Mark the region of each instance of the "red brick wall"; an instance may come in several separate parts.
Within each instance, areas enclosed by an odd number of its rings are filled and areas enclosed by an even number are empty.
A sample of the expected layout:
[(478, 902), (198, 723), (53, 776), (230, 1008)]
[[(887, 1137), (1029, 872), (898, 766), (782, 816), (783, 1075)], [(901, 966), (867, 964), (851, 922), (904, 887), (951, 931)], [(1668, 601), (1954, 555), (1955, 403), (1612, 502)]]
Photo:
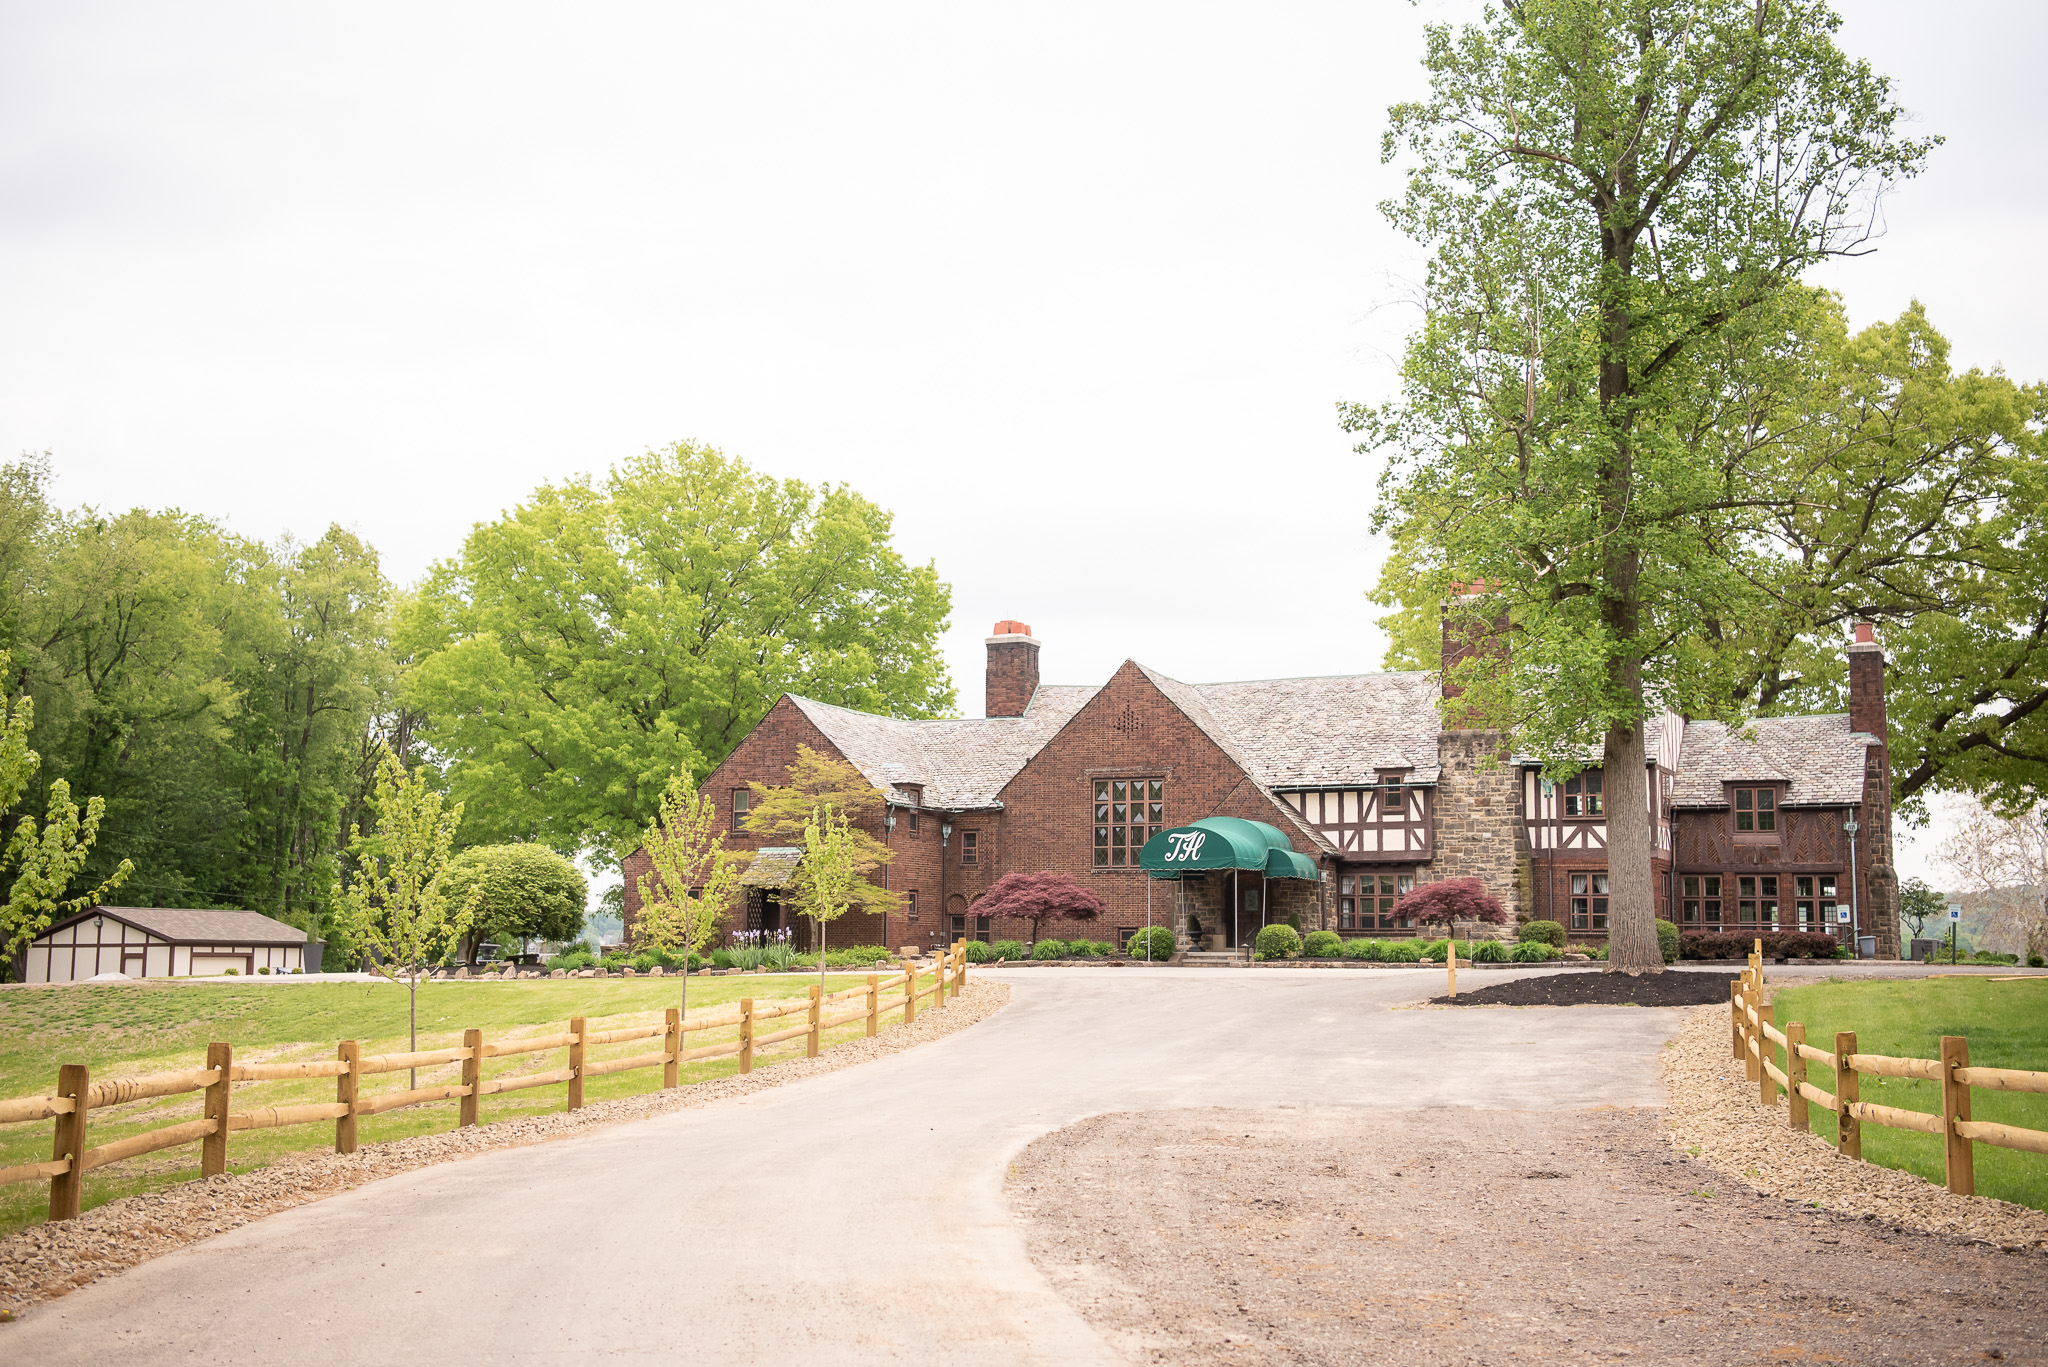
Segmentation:
[(1039, 643), (1027, 637), (1013, 639), (993, 640), (987, 645), (984, 716), (992, 717), (1015, 717), (1023, 714), (1039, 684)]

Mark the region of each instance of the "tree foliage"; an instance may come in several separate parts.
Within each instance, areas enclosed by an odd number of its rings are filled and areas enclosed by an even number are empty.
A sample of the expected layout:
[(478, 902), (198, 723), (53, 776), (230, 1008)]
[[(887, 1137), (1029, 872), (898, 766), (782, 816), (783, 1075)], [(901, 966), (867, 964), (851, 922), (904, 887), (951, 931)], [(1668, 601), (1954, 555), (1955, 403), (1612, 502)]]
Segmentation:
[[(52, 920), (104, 901), (133, 871), (126, 861), (119, 862), (103, 881), (83, 894), (69, 894), (97, 840), (105, 806), (100, 796), (89, 797), (83, 814), (72, 799), (68, 785), (62, 778), (51, 784), (42, 820), (15, 810), (39, 772), (41, 759), (29, 742), (34, 700), (26, 697), (0, 698), (0, 816), (10, 828), (0, 857), (0, 875), (13, 874), (6, 898), (0, 905), (0, 969), (6, 968), (25, 944), (50, 926)], [(0, 677), (6, 677), (9, 658), (0, 652)]]
[(1980, 895), (1987, 913), (1986, 935), (2014, 944), (2028, 956), (2048, 955), (2048, 801), (2011, 815), (1972, 802), (1938, 853), (1964, 889)]
[(857, 889), (865, 885), (852, 830), (843, 815), (821, 803), (806, 826), (802, 846), (804, 854), (792, 878), (793, 904), (799, 913), (813, 921), (817, 932), (814, 938), (821, 984), (825, 974), (828, 925), (857, 904)]
[(1028, 918), (1032, 923), (1031, 940), (1037, 942), (1043, 920), (1091, 921), (1103, 915), (1107, 908), (1099, 896), (1067, 874), (1054, 871), (1006, 874), (999, 878), (973, 906), (976, 915)]
[(468, 960), (474, 961), (476, 947), (487, 939), (502, 943), (517, 940), (523, 951), (527, 941), (569, 942), (582, 935), (588, 895), (587, 881), (574, 862), (546, 846), (527, 843), (474, 846), (452, 856), (444, 876), (444, 896), (451, 905), (472, 907)]
[(1490, 924), (1505, 924), (1510, 918), (1506, 909), (1476, 876), (1443, 880), (1422, 886), (1400, 899), (1397, 909), (1400, 913), (1411, 916), (1420, 924), (1449, 926), (1453, 921), (1474, 921)]
[(743, 827), (766, 845), (801, 847), (819, 809), (832, 810), (847, 826), (845, 842), (859, 878), (849, 891), (855, 909), (865, 914), (883, 914), (896, 910), (902, 899), (874, 882), (874, 874), (893, 859), (893, 852), (860, 825), (883, 810), (886, 796), (866, 780), (854, 766), (800, 744), (796, 760), (788, 767), (789, 783), (772, 787), (758, 782), (750, 784), (751, 804)]
[(459, 556), (437, 566), (402, 618), (401, 649), (411, 662), (405, 697), (426, 718), (423, 737), (448, 760), (447, 782), (490, 838), (522, 838), (589, 847), (603, 860), (621, 859), (639, 839), (674, 772), (701, 780), (787, 691), (863, 710), (915, 717), (942, 715), (955, 697), (936, 647), (951, 601), (932, 566), (909, 566), (890, 543), (891, 516), (849, 488), (770, 479), (707, 447), (682, 443), (624, 463), (604, 478), (545, 485), (501, 519), (475, 527)]
[(1460, 629), (1479, 634), (1506, 616), (1513, 648), (1476, 652), (1449, 672), (1463, 692), (1450, 721), (1513, 727), (1518, 747), (1569, 773), (1598, 745), (1609, 783), (1612, 968), (1658, 972), (1643, 725), (1667, 705), (1696, 716), (1727, 712), (1735, 662), (1708, 637), (1705, 623), (1741, 621), (1756, 595), (1748, 560), (1759, 520), (1786, 498), (1775, 433), (1753, 420), (1796, 388), (1800, 323), (1815, 297), (1797, 282), (1812, 264), (1863, 249), (1878, 191), (1918, 168), (1931, 144), (1901, 137), (1887, 82), (1834, 47), (1835, 17), (1815, 0), (1523, 0), (1488, 10), (1480, 23), (1427, 31), (1428, 98), (1393, 108), (1384, 154), (1409, 156), (1406, 195), (1387, 212), (1430, 252), (1424, 318), (1408, 345), (1397, 402), (1346, 410), (1347, 425), (1390, 454), (1379, 519), (1396, 544), (1387, 591), (1409, 605), (1455, 600)]
[(726, 849), (715, 802), (710, 795), (697, 792), (682, 775), (672, 777), (656, 817), (643, 834), (641, 847), (649, 857), (651, 869), (638, 880), (640, 907), (632, 930), (635, 948), (695, 955), (711, 941), (727, 914), (737, 888), (737, 875), (744, 862)]
[(1945, 918), (1945, 900), (1940, 892), (1930, 886), (1922, 879), (1915, 877), (1901, 881), (1899, 914), (1902, 923), (1910, 931), (1910, 938), (1923, 938), (1928, 924)]

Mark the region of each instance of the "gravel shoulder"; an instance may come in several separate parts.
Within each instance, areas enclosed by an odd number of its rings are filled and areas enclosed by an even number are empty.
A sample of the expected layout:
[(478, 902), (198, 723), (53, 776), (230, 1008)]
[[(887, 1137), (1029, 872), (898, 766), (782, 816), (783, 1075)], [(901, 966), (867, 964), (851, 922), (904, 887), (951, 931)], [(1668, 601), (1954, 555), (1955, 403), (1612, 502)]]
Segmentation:
[(1034, 1264), (1127, 1362), (1184, 1364), (1580, 1362), (1632, 1357), (1655, 1361), (1920, 1363), (1971, 1360), (2048, 1361), (2048, 1321), (2038, 1309), (2048, 1286), (2048, 1257), (1810, 1207), (1753, 1189), (1672, 1148), (1657, 1110), (1523, 1111), (1282, 1108), (1121, 1112), (1087, 1119), (1033, 1142), (1011, 1167), (1005, 1192)]
[(0, 1310), (12, 1314), (168, 1252), (272, 1214), (396, 1174), (497, 1149), (545, 1143), (660, 1114), (725, 1101), (868, 1062), (940, 1039), (986, 1019), (1010, 1000), (1009, 985), (983, 977), (971, 977), (961, 996), (942, 1010), (923, 1010), (912, 1025), (833, 1047), (817, 1058), (776, 1061), (744, 1076), (736, 1075), (681, 1088), (589, 1104), (575, 1113), (559, 1112), (363, 1147), (350, 1156), (309, 1148), (258, 1170), (186, 1183), (166, 1190), (112, 1201), (70, 1221), (35, 1226), (0, 1240)]
[(1736, 1176), (1763, 1191), (1855, 1217), (1867, 1217), (1912, 1229), (1984, 1241), (2002, 1247), (2048, 1250), (2048, 1213), (1993, 1198), (1954, 1195), (1914, 1174), (1844, 1158), (1820, 1137), (1791, 1130), (1783, 1102), (1769, 1109), (1757, 1102), (1757, 1084), (1744, 1080), (1743, 1066), (1731, 1058), (1727, 1006), (1687, 1011), (1678, 1036), (1659, 1058), (1669, 1098), (1665, 1116), (1672, 1144), (1724, 1174)]

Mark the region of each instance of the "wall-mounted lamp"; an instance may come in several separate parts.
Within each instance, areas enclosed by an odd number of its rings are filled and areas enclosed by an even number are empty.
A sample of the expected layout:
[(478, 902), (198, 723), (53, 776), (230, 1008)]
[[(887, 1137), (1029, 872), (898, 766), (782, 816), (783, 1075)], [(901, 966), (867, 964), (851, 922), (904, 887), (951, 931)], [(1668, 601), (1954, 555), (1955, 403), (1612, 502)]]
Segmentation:
[(97, 938), (103, 930), (106, 918), (102, 915), (96, 915), (93, 922), (95, 933)]
[(897, 818), (894, 809), (890, 808), (886, 813), (884, 822), (886, 830), (893, 831), (897, 823)]
[(944, 822), (941, 827), (941, 840), (942, 848), (944, 848), (950, 835), (952, 828), (950, 822)]

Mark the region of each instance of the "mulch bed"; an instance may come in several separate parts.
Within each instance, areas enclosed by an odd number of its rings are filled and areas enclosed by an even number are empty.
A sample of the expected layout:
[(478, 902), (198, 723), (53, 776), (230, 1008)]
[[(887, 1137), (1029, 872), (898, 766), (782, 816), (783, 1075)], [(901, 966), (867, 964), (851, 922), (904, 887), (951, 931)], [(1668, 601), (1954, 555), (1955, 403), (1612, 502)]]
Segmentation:
[(1633, 1005), (1648, 1007), (1677, 1007), (1726, 1003), (1729, 999), (1729, 983), (1739, 975), (1704, 972), (1667, 972), (1637, 976), (1605, 972), (1547, 974), (1460, 992), (1456, 998), (1441, 996), (1432, 999), (1432, 1004), (1458, 1006), (1532, 1006)]

